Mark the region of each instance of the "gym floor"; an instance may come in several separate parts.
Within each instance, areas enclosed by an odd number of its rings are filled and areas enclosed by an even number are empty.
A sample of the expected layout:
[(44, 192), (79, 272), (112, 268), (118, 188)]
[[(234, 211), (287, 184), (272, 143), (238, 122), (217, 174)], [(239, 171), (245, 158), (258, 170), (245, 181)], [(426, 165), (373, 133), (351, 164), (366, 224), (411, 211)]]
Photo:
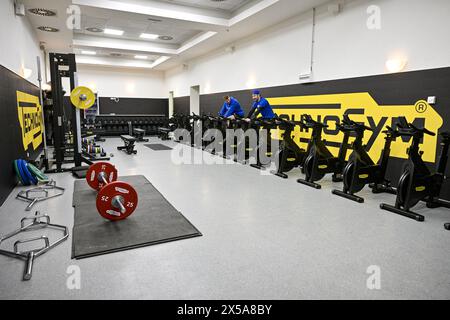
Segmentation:
[[(256, 169), (231, 162), (226, 165), (176, 165), (171, 160), (171, 151), (154, 151), (141, 144), (137, 146), (138, 154), (131, 156), (114, 149), (123, 142), (117, 138), (109, 138), (102, 145), (115, 155), (111, 160), (119, 170), (119, 175), (143, 175), (180, 211), (203, 233), (202, 237), (178, 241), (79, 260), (70, 260), (72, 238), (35, 260), (32, 281), (21, 282), (24, 263), (18, 260), (0, 256), (0, 299), (450, 299), (450, 239), (442, 226), (448, 219), (448, 209), (428, 209), (421, 204), (415, 209), (426, 214), (426, 221), (421, 223), (378, 209), (381, 202), (394, 203), (393, 195), (372, 195), (368, 189), (364, 190), (365, 204), (358, 204), (330, 194), (333, 187), (341, 188), (328, 178), (322, 182), (323, 189), (318, 191), (296, 183), (301, 174), (298, 170), (292, 171), (287, 181), (274, 176), (261, 175)], [(35, 209), (48, 214), (54, 223), (67, 225), (72, 232), (73, 220), (72, 196), (74, 179), (69, 172), (50, 176), (66, 189), (64, 196), (36, 205)], [(14, 198), (20, 188), (16, 188), (0, 210), (0, 235), (17, 228), (22, 217), (26, 216), (25, 203)], [(69, 276), (67, 270), (70, 265), (79, 266), (81, 271), (81, 289), (68, 290), (66, 283)], [(381, 290), (369, 290), (367, 285), (369, 266), (379, 266), (381, 273)], [(192, 149), (198, 155), (209, 158), (214, 156), (200, 150)], [(150, 143), (177, 144), (152, 138)]]

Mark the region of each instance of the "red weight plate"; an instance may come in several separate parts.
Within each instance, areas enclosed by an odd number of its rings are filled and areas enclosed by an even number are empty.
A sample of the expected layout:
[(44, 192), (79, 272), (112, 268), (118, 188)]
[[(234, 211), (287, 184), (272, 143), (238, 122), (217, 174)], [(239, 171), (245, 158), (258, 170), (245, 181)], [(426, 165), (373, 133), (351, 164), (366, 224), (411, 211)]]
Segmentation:
[[(96, 204), (99, 214), (106, 219), (114, 221), (122, 220), (126, 218), (132, 214), (136, 208), (138, 203), (138, 196), (135, 190), (132, 186), (127, 183), (119, 181), (117, 181), (109, 184), (100, 190), (97, 196)], [(121, 213), (121, 209), (113, 204), (115, 198), (120, 199), (125, 211)]]
[(95, 190), (99, 190), (105, 186), (104, 182), (98, 179), (100, 171), (106, 173), (106, 179), (108, 183), (113, 182), (117, 180), (117, 170), (113, 164), (106, 162), (97, 162), (92, 165), (89, 168), (86, 175), (86, 180), (89, 186)]

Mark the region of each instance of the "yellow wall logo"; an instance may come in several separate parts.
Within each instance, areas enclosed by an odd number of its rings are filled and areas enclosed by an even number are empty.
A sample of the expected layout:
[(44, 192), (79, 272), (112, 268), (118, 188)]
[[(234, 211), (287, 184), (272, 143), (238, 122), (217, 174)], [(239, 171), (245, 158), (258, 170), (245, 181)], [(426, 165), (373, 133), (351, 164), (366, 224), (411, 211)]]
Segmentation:
[[(287, 115), (293, 119), (300, 120), (302, 114), (309, 114), (315, 119), (325, 123), (329, 126), (324, 132), (323, 138), (332, 143), (341, 143), (343, 139), (343, 133), (337, 129), (336, 123), (341, 121), (344, 114), (348, 114), (353, 121), (363, 122), (374, 130), (365, 132), (364, 141), (371, 157), (377, 162), (384, 146), (384, 131), (387, 125), (391, 127), (395, 125), (399, 116), (405, 116), (408, 121), (419, 127), (424, 127), (436, 133), (443, 125), (443, 118), (425, 101), (419, 101), (412, 105), (379, 105), (368, 92), (362, 93), (340, 94), (267, 98), (279, 116)], [(423, 159), (428, 162), (435, 162), (438, 137), (425, 135), (421, 148), (424, 152)], [(411, 138), (399, 137), (392, 145), (391, 156), (399, 158), (407, 158), (407, 149), (411, 143)], [(304, 132), (297, 127), (294, 133), (296, 142), (301, 138), (310, 138), (310, 133)], [(331, 146), (331, 150), (336, 156), (339, 148)], [(301, 146), (305, 148), (306, 144)]]
[(32, 144), (34, 151), (41, 145), (42, 141), (41, 118), (42, 107), (39, 102), (39, 98), (36, 96), (28, 94), (23, 92), (17, 91), (17, 106), (19, 123), (22, 131), (22, 136), (24, 151), (28, 150), (30, 144)]

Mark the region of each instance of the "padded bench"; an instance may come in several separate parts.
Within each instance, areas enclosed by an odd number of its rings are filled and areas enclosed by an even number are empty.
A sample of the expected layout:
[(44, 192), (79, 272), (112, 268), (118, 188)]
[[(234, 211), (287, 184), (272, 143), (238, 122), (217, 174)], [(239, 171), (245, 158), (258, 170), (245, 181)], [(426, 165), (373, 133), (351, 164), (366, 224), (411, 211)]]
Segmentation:
[(148, 142), (149, 140), (150, 139), (145, 139), (144, 137), (146, 133), (147, 132), (143, 129), (137, 128), (133, 128), (133, 135), (137, 140), (139, 142)]
[(121, 135), (121, 139), (124, 141), (125, 145), (123, 146), (118, 146), (117, 149), (125, 151), (128, 154), (137, 154), (137, 150), (134, 149), (137, 138), (134, 137), (129, 135)]

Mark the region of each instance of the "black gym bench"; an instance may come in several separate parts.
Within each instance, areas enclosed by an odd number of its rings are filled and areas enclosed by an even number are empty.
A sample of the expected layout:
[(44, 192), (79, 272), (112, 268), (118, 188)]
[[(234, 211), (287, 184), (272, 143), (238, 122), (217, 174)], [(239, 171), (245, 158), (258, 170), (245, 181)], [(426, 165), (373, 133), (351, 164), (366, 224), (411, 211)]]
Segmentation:
[(150, 139), (145, 139), (144, 137), (146, 133), (147, 132), (143, 129), (137, 128), (133, 128), (133, 135), (137, 140), (139, 142), (148, 142), (149, 140)]
[(134, 150), (135, 144), (135, 143), (137, 140), (138, 139), (134, 137), (129, 135), (121, 135), (121, 139), (124, 141), (125, 145), (123, 146), (118, 146), (117, 149), (119, 150), (123, 150), (128, 154), (137, 154), (137, 150)]
[(158, 130), (158, 135), (161, 140), (169, 140), (169, 133), (173, 131), (171, 128), (159, 127)]

